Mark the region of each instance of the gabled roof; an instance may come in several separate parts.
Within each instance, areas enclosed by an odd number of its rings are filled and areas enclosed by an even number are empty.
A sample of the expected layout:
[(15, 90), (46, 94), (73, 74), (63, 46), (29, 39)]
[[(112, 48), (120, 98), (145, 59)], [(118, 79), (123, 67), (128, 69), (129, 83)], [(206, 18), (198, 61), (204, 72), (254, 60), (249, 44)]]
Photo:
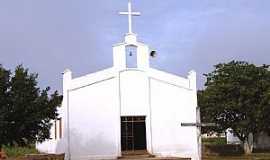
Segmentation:
[(97, 83), (107, 80), (115, 78), (120, 72), (131, 71), (138, 71), (145, 72), (149, 78), (166, 83), (172, 85), (173, 85), (187, 89), (191, 89), (190, 84), (190, 80), (189, 78), (185, 78), (169, 73), (152, 68), (149, 68), (146, 70), (131, 69), (119, 70), (113, 67), (107, 69), (93, 73), (87, 74), (87, 75), (72, 79), (71, 82), (69, 90), (76, 90), (80, 88), (84, 87)]

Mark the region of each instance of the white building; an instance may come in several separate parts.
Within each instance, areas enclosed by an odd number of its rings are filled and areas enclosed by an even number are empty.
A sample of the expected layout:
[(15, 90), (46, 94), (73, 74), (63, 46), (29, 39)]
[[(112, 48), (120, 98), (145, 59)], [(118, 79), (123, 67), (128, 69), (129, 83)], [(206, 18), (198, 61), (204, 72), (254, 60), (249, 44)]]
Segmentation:
[(241, 142), (239, 138), (235, 135), (234, 134), (232, 129), (230, 128), (229, 127), (226, 131), (226, 138), (227, 144), (241, 144)]
[(56, 123), (51, 132), (53, 138), (36, 146), (40, 151), (52, 153), (65, 153), (67, 159), (115, 159), (122, 156), (127, 151), (144, 150), (153, 155), (163, 157), (186, 157), (195, 160), (200, 160), (200, 144), (199, 129), (195, 126), (183, 127), (180, 123), (195, 123), (199, 121), (196, 116), (197, 101), (196, 88), (196, 72), (190, 71), (186, 78), (181, 77), (154, 69), (149, 66), (150, 51), (147, 45), (138, 41), (136, 34), (132, 33), (131, 24), (131, 16), (140, 14), (136, 12), (131, 12), (131, 5), (129, 1), (129, 12), (121, 14), (128, 14), (129, 20), (129, 31), (124, 38), (124, 42), (113, 45), (113, 67), (73, 79), (71, 70), (65, 70), (63, 74), (63, 103), (59, 110), (61, 118)]
[[(270, 137), (268, 133), (262, 132), (259, 134), (258, 134), (254, 140), (254, 148), (260, 150), (269, 150), (270, 148)], [(233, 130), (230, 128), (226, 130), (226, 134), (227, 144), (240, 144), (242, 143), (238, 137), (234, 134), (233, 135)]]

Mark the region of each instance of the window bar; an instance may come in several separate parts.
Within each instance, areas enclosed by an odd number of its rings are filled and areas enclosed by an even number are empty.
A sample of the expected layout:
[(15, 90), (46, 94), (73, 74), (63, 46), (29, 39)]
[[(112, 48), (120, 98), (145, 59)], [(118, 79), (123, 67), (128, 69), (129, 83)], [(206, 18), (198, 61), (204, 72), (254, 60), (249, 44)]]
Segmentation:
[[(131, 127), (132, 125), (132, 147), (133, 153), (135, 151), (134, 147), (135, 149), (134, 142), (134, 121), (133, 121)], [(131, 119), (133, 120), (133, 118)]]
[(62, 138), (62, 118), (59, 118), (59, 138)]
[(55, 128), (54, 126), (55, 130), (55, 139), (57, 139), (57, 120), (55, 120), (54, 122), (55, 124)]
[[(125, 145), (125, 149), (128, 150), (128, 123), (125, 123), (125, 138), (126, 142)], [(125, 117), (125, 119), (126, 119), (126, 118)]]

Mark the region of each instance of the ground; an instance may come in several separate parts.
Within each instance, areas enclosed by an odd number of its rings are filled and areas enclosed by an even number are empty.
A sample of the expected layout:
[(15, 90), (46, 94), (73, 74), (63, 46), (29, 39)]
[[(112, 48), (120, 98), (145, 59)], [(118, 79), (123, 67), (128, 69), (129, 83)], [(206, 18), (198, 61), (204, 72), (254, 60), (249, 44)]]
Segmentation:
[(203, 159), (204, 160), (270, 160), (270, 153), (255, 153), (249, 156), (243, 156), (245, 155), (239, 156), (206, 156), (208, 157), (204, 156)]
[[(270, 160), (270, 150), (269, 152), (255, 153), (252, 154), (248, 156), (243, 155), (233, 156), (203, 156), (203, 159), (201, 160)], [(5, 150), (9, 157), (7, 160), (26, 160), (28, 159), (23, 156), (25, 154), (33, 154), (37, 153), (37, 150), (33, 147), (35, 146), (31, 146), (29, 147), (4, 147)], [(203, 139), (203, 143), (205, 144), (222, 145), (224, 144), (224, 139)]]
[[(228, 150), (228, 146), (231, 148), (229, 145), (226, 144), (226, 138), (203, 138), (202, 141), (203, 145), (214, 146), (209, 148), (214, 148), (217, 152), (222, 153), (227, 155), (225, 156), (205, 155), (204, 155), (202, 160), (270, 160), (270, 151), (257, 153), (254, 153), (248, 156), (241, 154), (233, 156), (233, 155), (229, 153), (233, 153), (231, 152), (225, 151), (223, 150)], [(235, 153), (239, 154), (236, 152), (235, 152)], [(224, 146), (226, 147), (221, 147)]]

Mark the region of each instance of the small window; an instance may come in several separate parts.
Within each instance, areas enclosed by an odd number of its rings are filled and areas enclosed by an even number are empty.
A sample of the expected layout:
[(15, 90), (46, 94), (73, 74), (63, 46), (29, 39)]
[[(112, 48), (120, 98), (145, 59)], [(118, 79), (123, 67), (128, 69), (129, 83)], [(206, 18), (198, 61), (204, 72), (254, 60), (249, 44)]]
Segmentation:
[(126, 47), (126, 67), (129, 68), (137, 68), (137, 47), (134, 45), (129, 45), (127, 46)]
[(54, 122), (54, 138), (57, 139), (61, 139), (62, 137), (62, 118), (57, 118)]
[(57, 126), (57, 120), (55, 120), (54, 122), (54, 126), (55, 136), (54, 134), (55, 137), (53, 138), (57, 139), (57, 128), (58, 124)]
[(62, 136), (62, 118), (57, 119), (59, 120), (59, 137), (61, 140)]

